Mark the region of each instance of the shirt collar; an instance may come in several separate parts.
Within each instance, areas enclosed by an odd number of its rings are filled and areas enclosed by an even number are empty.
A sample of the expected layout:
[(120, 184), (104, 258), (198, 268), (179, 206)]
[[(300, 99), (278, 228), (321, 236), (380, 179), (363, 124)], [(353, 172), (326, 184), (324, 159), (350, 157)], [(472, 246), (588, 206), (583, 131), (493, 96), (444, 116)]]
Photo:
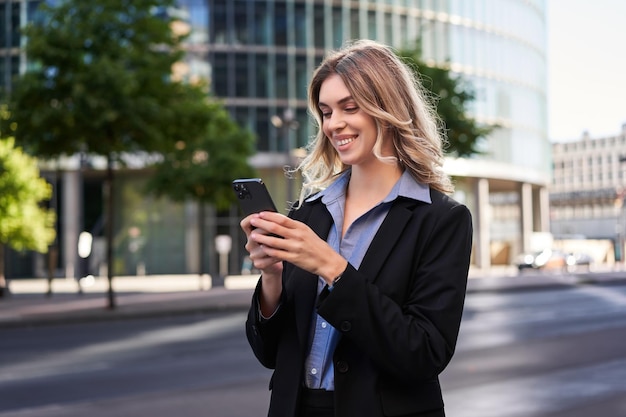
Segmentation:
[[(383, 202), (384, 203), (393, 201), (399, 197), (403, 197), (428, 203), (432, 203), (430, 196), (430, 191), (428, 186), (415, 180), (411, 174), (405, 170)], [(316, 194), (306, 199), (307, 202), (311, 202), (321, 198), (323, 203), (327, 205), (332, 202), (340, 198), (345, 196), (345, 192), (351, 175), (351, 170), (349, 169), (344, 172), (332, 183), (327, 188)]]

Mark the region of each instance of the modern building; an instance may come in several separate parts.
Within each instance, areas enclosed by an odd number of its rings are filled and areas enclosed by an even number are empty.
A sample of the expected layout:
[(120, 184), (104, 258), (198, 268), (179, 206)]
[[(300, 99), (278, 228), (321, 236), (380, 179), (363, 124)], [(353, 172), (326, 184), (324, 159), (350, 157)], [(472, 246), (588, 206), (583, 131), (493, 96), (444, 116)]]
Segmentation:
[[(549, 231), (547, 190), (551, 172), (551, 146), (547, 136), (546, 86), (547, 78), (546, 33), (546, 6), (544, 0), (444, 0), (375, 0), (179, 0), (177, 14), (190, 24), (186, 63), (189, 76), (210, 79), (213, 94), (222, 100), (236, 120), (256, 133), (258, 152), (252, 161), (270, 187), (276, 201), (285, 201), (295, 194), (297, 185), (285, 180), (284, 165), (292, 165), (313, 131), (306, 112), (306, 88), (310, 75), (328, 50), (340, 47), (346, 41), (359, 38), (376, 39), (398, 48), (413, 47), (418, 40), (427, 64), (448, 67), (471, 84), (477, 94), (470, 111), (479, 122), (499, 126), (482, 144), (483, 154), (469, 159), (449, 159), (445, 167), (457, 182), (456, 198), (466, 203), (474, 214), (475, 240), (473, 263), (484, 269), (495, 263), (510, 263), (514, 255), (530, 247), (533, 233)], [(148, 273), (193, 272), (199, 269), (199, 260), (190, 249), (198, 245), (198, 233), (195, 229), (197, 210), (192, 204), (181, 207), (164, 202), (147, 201), (136, 192), (141, 174), (129, 172), (121, 179), (124, 204), (119, 210), (119, 241), (129, 240), (127, 231), (140, 229), (145, 237), (142, 263)], [(207, 241), (209, 264), (215, 259), (213, 240), (217, 234), (228, 234), (234, 238), (229, 271), (236, 272), (243, 256), (237, 208), (228, 213), (210, 214)], [(26, 60), (7, 25), (0, 46), (4, 85), (10, 84), (9, 75), (23, 70)], [(34, 1), (0, 0), (0, 18), (12, 24), (23, 24), (31, 17)], [(72, 262), (75, 228), (65, 225), (61, 237), (70, 243), (61, 244), (60, 266)], [(86, 178), (93, 176), (96, 195), (98, 170), (86, 168)], [(120, 246), (117, 252), (121, 260), (127, 251)], [(79, 163), (62, 175), (71, 176), (70, 171), (78, 171)], [(143, 213), (140, 219), (132, 218), (138, 211)]]
[(551, 231), (555, 238), (560, 240), (579, 238), (609, 241), (613, 243), (615, 260), (624, 260), (624, 242), (626, 235), (626, 123), (620, 132), (610, 136), (593, 138), (587, 131), (577, 140), (553, 144), (554, 172), (550, 192)]

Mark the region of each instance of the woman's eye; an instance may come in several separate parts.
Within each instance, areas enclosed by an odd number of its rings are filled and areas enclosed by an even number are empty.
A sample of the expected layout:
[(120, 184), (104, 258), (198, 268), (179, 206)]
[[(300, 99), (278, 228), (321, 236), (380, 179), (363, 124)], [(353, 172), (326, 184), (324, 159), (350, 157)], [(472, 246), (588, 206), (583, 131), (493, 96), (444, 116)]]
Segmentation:
[(333, 114), (330, 112), (322, 112), (322, 117), (324, 118), (328, 118)]
[(357, 111), (358, 111), (358, 107), (347, 107), (349, 108), (345, 108), (345, 111), (349, 113), (353, 113)]

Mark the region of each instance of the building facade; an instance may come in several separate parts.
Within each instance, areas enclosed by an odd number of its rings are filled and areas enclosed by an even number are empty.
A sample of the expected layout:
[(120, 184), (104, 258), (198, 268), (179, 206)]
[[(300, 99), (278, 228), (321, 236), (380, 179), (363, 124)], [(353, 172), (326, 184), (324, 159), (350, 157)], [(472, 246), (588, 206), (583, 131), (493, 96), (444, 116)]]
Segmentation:
[(608, 240), (614, 243), (616, 260), (624, 260), (623, 250), (626, 233), (626, 124), (619, 133), (606, 137), (592, 138), (586, 131), (579, 140), (553, 144), (554, 172), (550, 192), (551, 231), (556, 239), (581, 238), (592, 240)]
[[(546, 86), (546, 8), (544, 0), (379, 0), (179, 0), (176, 14), (190, 25), (191, 34), (187, 41), (186, 72), (189, 77), (209, 79), (213, 94), (222, 100), (235, 119), (257, 134), (257, 153), (252, 161), (269, 186), (276, 201), (288, 201), (297, 191), (297, 184), (286, 180), (283, 171), (285, 165), (292, 165), (314, 132), (306, 111), (306, 88), (310, 75), (328, 50), (338, 48), (347, 41), (360, 38), (375, 39), (398, 48), (414, 48), (418, 42), (427, 65), (446, 66), (472, 85), (477, 97), (468, 111), (480, 122), (498, 127), (481, 145), (482, 154), (471, 158), (447, 160), (445, 168), (455, 179), (457, 186), (456, 198), (468, 205), (474, 216), (475, 237), (473, 263), (484, 269), (495, 263), (509, 263), (515, 255), (528, 247), (532, 233), (549, 231), (547, 187), (550, 181), (551, 148), (547, 135)], [(151, 211), (154, 205), (134, 196), (132, 200), (148, 213), (143, 217), (160, 220), (141, 223), (140, 230), (147, 230), (144, 262), (148, 273), (160, 273), (168, 269), (158, 263), (165, 253), (181, 253), (174, 269), (184, 272), (197, 271), (199, 258), (189, 255), (189, 248), (198, 245), (194, 216), (198, 214), (193, 205), (173, 208), (181, 224), (162, 224), (162, 216)], [(212, 216), (206, 245), (211, 263), (212, 239), (218, 234), (230, 234), (235, 240), (229, 270), (236, 273), (243, 255), (237, 209)], [(24, 70), (26, 56), (18, 54), (19, 47), (3, 48), (0, 44), (0, 58), (4, 64), (4, 84), (8, 84), (8, 75)], [(6, 22), (8, 10), (19, 10), (20, 24), (28, 20), (33, 1), (0, 0)], [(120, 214), (120, 237), (138, 222), (125, 218), (135, 210), (127, 204)], [(165, 235), (178, 241), (156, 247), (160, 228), (178, 232)], [(60, 246), (67, 253), (58, 260), (61, 264), (71, 262), (72, 239), (65, 236), (71, 242)], [(128, 181), (140, 181), (140, 177), (128, 176)]]

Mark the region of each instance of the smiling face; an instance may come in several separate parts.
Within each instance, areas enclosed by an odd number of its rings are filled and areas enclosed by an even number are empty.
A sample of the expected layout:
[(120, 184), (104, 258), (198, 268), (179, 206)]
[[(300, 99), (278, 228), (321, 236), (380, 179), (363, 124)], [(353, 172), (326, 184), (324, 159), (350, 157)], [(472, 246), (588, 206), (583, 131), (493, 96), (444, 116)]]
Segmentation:
[(339, 157), (344, 164), (353, 166), (358, 165), (364, 166), (379, 162), (372, 151), (377, 138), (377, 129), (375, 119), (363, 111), (359, 107), (339, 75), (333, 73), (322, 82), (319, 92), (319, 101), (318, 106), (322, 115), (322, 130), (338, 153)]

